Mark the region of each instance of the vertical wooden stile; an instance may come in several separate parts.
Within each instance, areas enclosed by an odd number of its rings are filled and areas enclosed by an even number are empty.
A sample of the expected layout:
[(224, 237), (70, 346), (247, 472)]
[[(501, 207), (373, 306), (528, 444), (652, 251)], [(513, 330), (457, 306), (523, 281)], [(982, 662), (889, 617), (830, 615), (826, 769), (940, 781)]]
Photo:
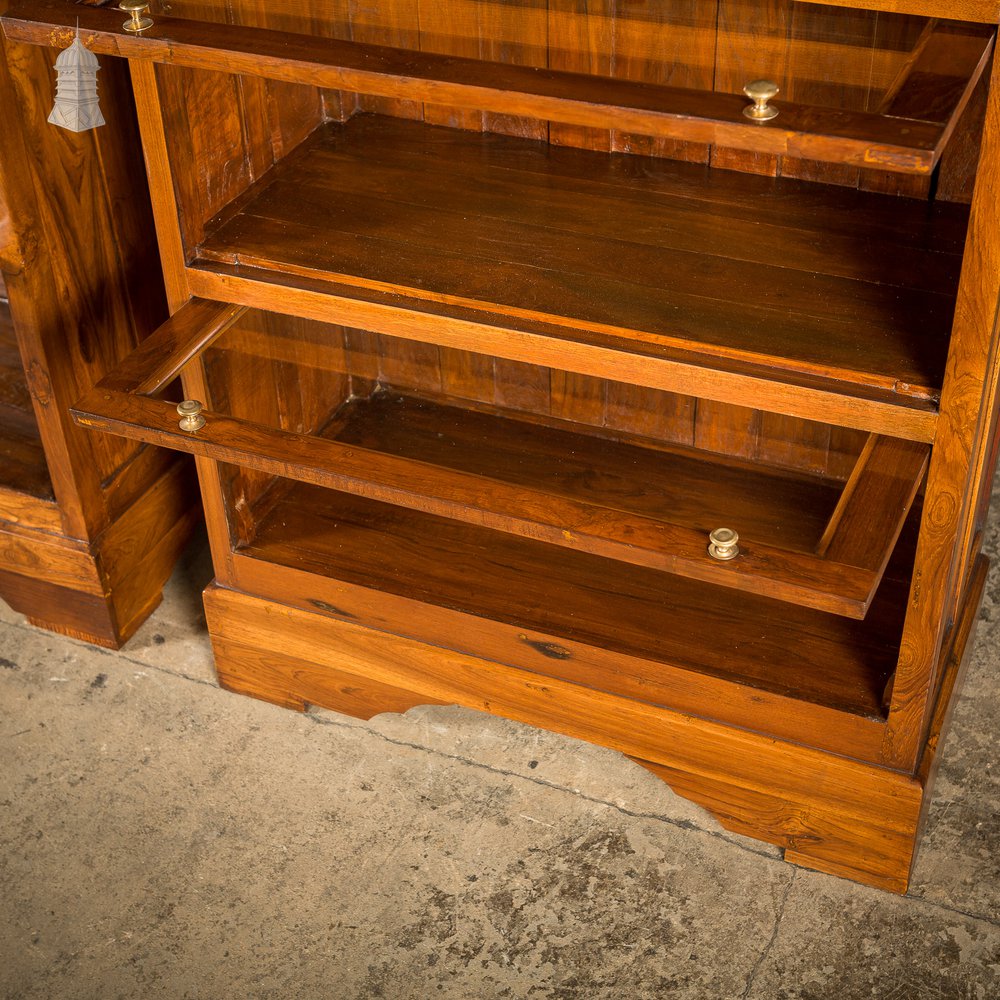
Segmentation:
[[(942, 656), (942, 643), (951, 623), (948, 613), (961, 580), (960, 565), (973, 540), (979, 497), (975, 495), (991, 453), (989, 428), (998, 402), (997, 383), (1000, 372), (998, 308), (1000, 304), (1000, 190), (996, 171), (981, 170), (976, 184), (962, 276), (934, 446), (930, 466), (909, 606), (884, 746), (884, 760), (889, 765), (915, 771), (934, 708), (935, 675)], [(995, 62), (983, 135), (982, 156), (987, 163), (1000, 162), (1000, 64)]]

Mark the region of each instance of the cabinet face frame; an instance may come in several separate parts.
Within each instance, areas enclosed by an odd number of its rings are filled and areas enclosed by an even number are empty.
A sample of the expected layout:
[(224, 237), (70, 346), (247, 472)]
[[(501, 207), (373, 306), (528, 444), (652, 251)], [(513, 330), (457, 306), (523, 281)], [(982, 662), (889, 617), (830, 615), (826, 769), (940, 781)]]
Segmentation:
[[(154, 209), (172, 311), (177, 310), (194, 294), (205, 293), (221, 298), (225, 290), (236, 294), (232, 296), (244, 305), (267, 305), (269, 301), (253, 301), (255, 293), (238, 278), (211, 277), (188, 266), (177, 223), (178, 211), (170, 178), (168, 145), (160, 112), (160, 87), (155, 68), (158, 50), (151, 45), (152, 54), (142, 48), (141, 41), (120, 39), (117, 44), (121, 54), (137, 56), (130, 59), (154, 199)], [(322, 291), (312, 294), (306, 291), (288, 289), (287, 301), (292, 311), (300, 315), (314, 315), (321, 309), (325, 319), (329, 316), (330, 296)], [(888, 731), (895, 734), (900, 712), (910, 704), (913, 667), (904, 656), (895, 689)], [(907, 740), (905, 748), (898, 738), (890, 736), (884, 745), (885, 763), (901, 766), (910, 753), (909, 767), (915, 767), (918, 750), (913, 739)], [(222, 512), (222, 498), (209, 464), (203, 458), (199, 464), (203, 476), (211, 480), (206, 486), (214, 498), (210, 505)], [(816, 416), (813, 396), (800, 405), (797, 398), (779, 411), (787, 414)], [(936, 638), (931, 659), (937, 662), (945, 632), (944, 623), (934, 631)], [(723, 380), (717, 391), (705, 393), (708, 398), (730, 399), (731, 386)], [(390, 319), (372, 327), (395, 333), (414, 334), (413, 329), (397, 330)], [(193, 396), (202, 377), (192, 365), (187, 378)], [(930, 438), (935, 435), (937, 428), (914, 432), (912, 424), (906, 436)], [(264, 74), (283, 76), (284, 71), (267, 62)], [(974, 218), (984, 197), (981, 182), (977, 190)], [(358, 319), (372, 314), (360, 311), (337, 319)], [(967, 298), (970, 281), (966, 268), (962, 295)], [(292, 67), (290, 78), (299, 79), (300, 69)], [(190, 56), (192, 65), (200, 65), (201, 55)], [(924, 711), (930, 711), (925, 687), (923, 699)], [(440, 337), (440, 324), (435, 324), (431, 336)], [(956, 338), (961, 339), (961, 325), (956, 321)], [(995, 105), (997, 87), (993, 85), (991, 101)], [(670, 388), (677, 388), (677, 379), (670, 377)], [(261, 68), (251, 60), (246, 69)], [(969, 246), (977, 239), (970, 229)], [(385, 313), (376, 309), (376, 315), (384, 321)], [(983, 159), (989, 163), (987, 149), (984, 145)], [(211, 66), (216, 56), (205, 56)], [(871, 426), (866, 412), (863, 425)], [(344, 83), (338, 76), (329, 83)]]

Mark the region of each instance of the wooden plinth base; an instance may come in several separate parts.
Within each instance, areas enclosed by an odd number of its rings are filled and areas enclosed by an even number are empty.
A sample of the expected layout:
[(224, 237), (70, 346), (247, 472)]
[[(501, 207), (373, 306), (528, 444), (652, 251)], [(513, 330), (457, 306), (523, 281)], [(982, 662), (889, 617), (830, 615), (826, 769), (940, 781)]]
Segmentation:
[(191, 469), (184, 463), (178, 463), (138, 500), (92, 545), (51, 532), (33, 530), (0, 520), (0, 598), (36, 626), (111, 649), (121, 648), (160, 602), (163, 587), (201, 515), (200, 506), (191, 502), (196, 490)]
[(941, 702), (923, 770), (916, 776), (898, 772), (550, 678), (514, 667), (213, 585), (205, 591), (206, 611), (220, 682), (225, 688), (300, 710), (311, 704), (365, 718), (384, 712), (402, 712), (418, 704), (459, 704), (617, 749), (657, 774), (677, 792), (707, 808), (728, 829), (782, 846), (788, 861), (899, 893), (906, 891), (931, 771), (929, 766), (974, 623), (986, 569), (985, 559), (977, 570), (947, 667)]

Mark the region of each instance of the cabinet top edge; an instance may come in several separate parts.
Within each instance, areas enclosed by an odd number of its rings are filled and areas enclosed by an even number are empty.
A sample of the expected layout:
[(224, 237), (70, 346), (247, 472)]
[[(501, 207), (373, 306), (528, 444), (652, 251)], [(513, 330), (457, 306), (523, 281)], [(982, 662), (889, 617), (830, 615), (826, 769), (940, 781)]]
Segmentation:
[(806, 3), (819, 5), (941, 18), (951, 20), (977, 22), (991, 24), (1000, 23), (1000, 0), (794, 0), (795, 3)]

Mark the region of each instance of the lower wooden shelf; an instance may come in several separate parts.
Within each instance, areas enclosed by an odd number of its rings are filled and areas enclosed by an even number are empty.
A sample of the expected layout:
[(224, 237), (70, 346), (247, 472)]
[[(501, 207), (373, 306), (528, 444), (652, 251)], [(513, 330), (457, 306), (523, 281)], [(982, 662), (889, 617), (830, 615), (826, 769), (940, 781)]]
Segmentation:
[(876, 756), (884, 731), (883, 695), (897, 660), (912, 551), (910, 532), (901, 544), (864, 622), (711, 585), (305, 484), (285, 481), (270, 491), (252, 537), (239, 546), (234, 558), (237, 584), (248, 592), (478, 656), (519, 665), (539, 676), (587, 686), (614, 696), (673, 706), (705, 717), (758, 726), (764, 731), (859, 757)]

